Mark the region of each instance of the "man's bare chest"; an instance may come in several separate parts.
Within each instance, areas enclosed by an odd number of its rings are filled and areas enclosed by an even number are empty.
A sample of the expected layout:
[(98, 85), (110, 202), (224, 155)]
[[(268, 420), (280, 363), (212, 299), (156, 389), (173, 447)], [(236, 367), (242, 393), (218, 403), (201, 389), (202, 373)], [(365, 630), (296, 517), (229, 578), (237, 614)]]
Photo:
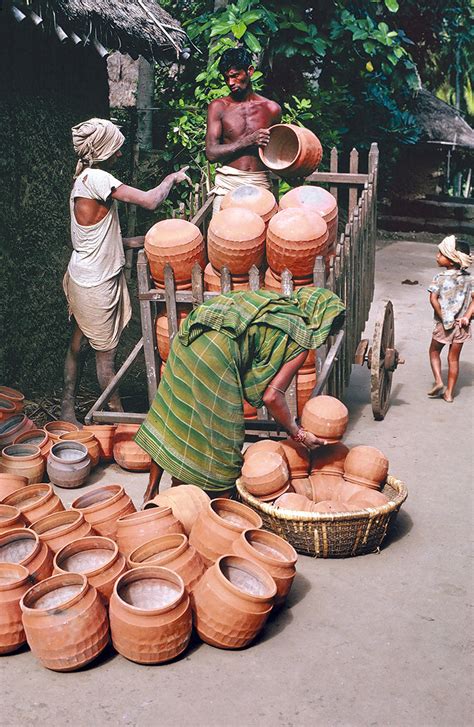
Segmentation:
[(230, 139), (236, 138), (248, 133), (252, 133), (260, 128), (268, 126), (269, 122), (269, 114), (266, 108), (261, 104), (246, 104), (233, 106), (223, 112), (222, 119), (222, 127), (225, 138)]

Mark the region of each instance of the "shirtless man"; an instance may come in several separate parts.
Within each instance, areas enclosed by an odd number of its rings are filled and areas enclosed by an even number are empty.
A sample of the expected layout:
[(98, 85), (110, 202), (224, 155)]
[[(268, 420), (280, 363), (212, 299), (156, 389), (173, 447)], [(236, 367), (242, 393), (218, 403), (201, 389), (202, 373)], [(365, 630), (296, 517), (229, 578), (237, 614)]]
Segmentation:
[(219, 63), (219, 68), (230, 90), (230, 95), (211, 101), (208, 110), (206, 141), (206, 155), (209, 162), (223, 164), (216, 171), (213, 212), (217, 212), (220, 208), (223, 196), (229, 191), (245, 184), (252, 184), (271, 189), (270, 174), (261, 161), (257, 149), (268, 144), (270, 134), (267, 128), (281, 121), (281, 108), (277, 103), (257, 94), (253, 91), (251, 79), (254, 72), (250, 54), (243, 48), (232, 48), (224, 52)]

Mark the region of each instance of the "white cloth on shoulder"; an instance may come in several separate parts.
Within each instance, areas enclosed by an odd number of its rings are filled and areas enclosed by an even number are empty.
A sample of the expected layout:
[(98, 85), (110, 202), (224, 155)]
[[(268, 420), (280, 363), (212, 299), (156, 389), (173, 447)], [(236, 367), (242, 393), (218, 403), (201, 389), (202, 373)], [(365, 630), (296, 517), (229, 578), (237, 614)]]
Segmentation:
[(263, 187), (271, 191), (271, 179), (269, 170), (255, 171), (243, 171), (227, 165), (217, 169), (216, 172), (214, 186), (210, 193), (215, 195), (213, 203), (213, 214), (216, 214), (220, 209), (223, 197), (229, 192), (245, 184)]

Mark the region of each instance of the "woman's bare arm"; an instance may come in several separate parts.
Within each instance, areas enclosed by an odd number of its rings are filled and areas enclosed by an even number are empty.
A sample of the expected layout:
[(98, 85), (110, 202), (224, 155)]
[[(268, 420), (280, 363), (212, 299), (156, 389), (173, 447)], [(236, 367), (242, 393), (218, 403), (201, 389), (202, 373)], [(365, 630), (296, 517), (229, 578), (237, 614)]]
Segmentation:
[(156, 187), (148, 191), (144, 191), (127, 185), (122, 185), (112, 192), (112, 198), (124, 202), (135, 204), (149, 210), (155, 210), (166, 198), (174, 185), (183, 181), (191, 182), (186, 173), (188, 167), (185, 167), (179, 171), (169, 175)]

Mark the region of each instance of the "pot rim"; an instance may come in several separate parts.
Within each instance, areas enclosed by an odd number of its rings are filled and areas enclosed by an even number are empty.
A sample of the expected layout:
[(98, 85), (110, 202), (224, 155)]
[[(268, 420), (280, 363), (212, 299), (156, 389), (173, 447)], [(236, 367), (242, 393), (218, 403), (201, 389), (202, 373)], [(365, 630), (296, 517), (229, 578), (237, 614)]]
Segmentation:
[(293, 159), (283, 165), (277, 165), (269, 163), (265, 156), (265, 148), (259, 148), (259, 155), (264, 165), (273, 170), (286, 170), (292, 166), (297, 160), (301, 152), (301, 140), (295, 129), (296, 128), (301, 128), (291, 124), (278, 123), (280, 124), (275, 124), (269, 128), (271, 139), (271, 131), (274, 129), (284, 128), (292, 132), (298, 143), (298, 149)]
[(0, 388), (0, 397), (4, 398), (9, 399), (16, 402), (21, 402), (25, 400), (25, 395), (21, 392), (11, 387), (6, 386), (2, 385)]
[(37, 446), (41, 449), (49, 440), (49, 436), (44, 429), (34, 428), (20, 434), (18, 436), (13, 442), (13, 444), (28, 443), (28, 438), (32, 436), (38, 436), (38, 434), (42, 434), (43, 438), (41, 442), (32, 446)]
[(67, 432), (79, 431), (78, 427), (70, 422), (62, 420), (51, 421), (46, 423), (43, 428), (49, 434), (51, 429), (51, 433), (54, 434), (54, 430), (59, 427), (60, 428), (65, 428)]
[[(120, 605), (133, 613), (144, 614), (151, 616), (165, 613), (177, 607), (182, 600), (186, 593), (183, 579), (176, 573), (167, 568), (156, 565), (143, 565), (125, 572), (116, 580), (113, 590), (113, 594), (118, 600)], [(171, 582), (179, 586), (180, 590), (175, 599), (165, 606), (161, 608), (145, 609), (134, 606), (123, 599), (119, 592), (119, 588), (126, 583), (135, 581), (146, 577)]]
[(168, 506), (157, 506), (159, 507), (149, 508), (146, 510), (141, 510), (121, 516), (117, 520), (117, 525), (128, 525), (132, 521), (136, 520), (141, 521), (145, 520), (146, 521), (158, 519), (172, 515), (172, 508)]
[[(61, 536), (73, 530), (78, 526), (82, 524), (85, 520), (82, 512), (71, 508), (66, 510), (50, 513), (40, 518), (28, 527), (40, 536), (42, 535), (48, 537), (48, 533), (54, 528), (55, 532), (49, 537), (53, 538)], [(60, 520), (65, 520), (66, 522), (58, 527), (53, 526), (49, 528), (47, 526), (59, 519)], [(71, 521), (71, 515), (75, 517)], [(46, 524), (46, 529), (43, 528)], [(39, 525), (39, 530), (37, 529)]]
[(16, 579), (6, 582), (0, 582), (0, 591), (7, 591), (21, 586), (31, 580), (29, 571), (26, 567), (18, 563), (0, 562), (0, 577), (5, 578), (9, 571), (16, 571), (17, 575)]
[[(219, 515), (214, 508), (220, 506), (227, 505), (227, 509), (232, 510), (238, 514), (242, 514), (241, 508), (245, 508), (243, 515), (244, 518), (249, 511), (251, 517), (256, 516), (261, 525), (252, 523), (253, 527), (262, 527), (263, 523), (258, 513), (239, 502), (225, 498), (215, 498), (208, 503), (208, 510), (211, 516), (216, 522), (222, 526), (223, 523), (230, 529), (236, 532), (242, 532), (242, 527), (230, 522)], [(246, 527), (243, 529), (250, 529)], [(249, 518), (246, 519), (250, 522)], [(230, 503), (230, 508), (228, 507)]]
[[(298, 560), (298, 555), (293, 546), (275, 533), (262, 529), (253, 528), (243, 531), (240, 537), (244, 541), (245, 541), (252, 550), (256, 552), (258, 558), (265, 562), (279, 567), (286, 566), (294, 566)], [(286, 553), (282, 553), (286, 558), (283, 560), (274, 558), (263, 553), (254, 548), (249, 538), (253, 537), (257, 540), (260, 538), (266, 539), (274, 542), (277, 538), (277, 548), (281, 551), (286, 550), (292, 557), (287, 557)]]
[[(277, 590), (276, 585), (272, 577), (260, 566), (251, 560), (244, 557), (230, 554), (226, 554), (219, 557), (214, 564), (217, 576), (221, 582), (223, 582), (227, 588), (237, 595), (251, 602), (265, 602), (271, 600), (276, 596)], [(227, 579), (222, 570), (222, 565), (229, 564), (229, 560), (233, 562), (238, 561), (236, 565), (243, 569), (242, 565), (246, 566), (247, 570), (252, 569), (256, 569), (257, 573), (250, 571), (252, 575), (262, 582), (265, 586), (269, 586), (269, 592), (265, 595), (252, 595), (238, 588)]]
[[(16, 410), (16, 406), (17, 406), (13, 400), (7, 397), (0, 394), (0, 399), (1, 409), (2, 413), (7, 413), (5, 414), (11, 413), (13, 414)], [(2, 405), (5, 403), (7, 406)]]
[(10, 424), (15, 420), (17, 423), (11, 428), (4, 429), (0, 427), (0, 443), (3, 438), (9, 437), (18, 432), (25, 423), (27, 419), (26, 415), (21, 413), (11, 415), (6, 421), (5, 424), (10, 423)]
[[(0, 514), (5, 507), (9, 510), (13, 510), (14, 511), (11, 516), (13, 518), (17, 518), (15, 517), (21, 516), (21, 511), (17, 507), (1, 502), (0, 505)], [(0, 520), (0, 526), (4, 526), (3, 525), (5, 521), (4, 520)], [(12, 518), (6, 518), (6, 520), (10, 519)], [(9, 513), (4, 513), (7, 514)]]
[[(39, 538), (38, 534), (28, 528), (16, 527), (18, 528), (13, 528), (0, 535), (0, 547), (11, 542), (13, 542), (18, 539), (31, 539), (35, 541), (35, 546), (31, 552), (17, 564), (24, 565), (30, 563), (32, 559), (36, 557), (40, 548), (43, 545)], [(44, 543), (45, 549), (47, 547)]]
[(106, 433), (105, 432), (107, 431), (114, 430), (118, 427), (117, 426), (116, 424), (98, 424), (94, 425), (84, 425), (83, 429), (79, 431), (88, 431), (94, 433), (95, 430)]
[(59, 442), (68, 441), (76, 441), (82, 444), (91, 442), (92, 443), (95, 438), (93, 433), (82, 430), (76, 430), (78, 431), (65, 432), (59, 436)]
[[(99, 486), (81, 495), (73, 501), (71, 507), (88, 513), (99, 511), (106, 506), (113, 504), (122, 497), (125, 491), (123, 486), (115, 484)], [(98, 494), (103, 491), (114, 493), (110, 496), (93, 502), (89, 505), (81, 506), (81, 500), (85, 500), (96, 494)]]
[(6, 504), (14, 504), (15, 508), (18, 505), (4, 501), (11, 498), (16, 498), (21, 490), (20, 501), (21, 503), (21, 497), (25, 494), (40, 490), (40, 491), (44, 491), (44, 495), (30, 504), (23, 507), (17, 507), (22, 512), (27, 512), (43, 504), (50, 496), (55, 494), (52, 486), (47, 483), (39, 483), (32, 485), (27, 485), (14, 491), (4, 498), (3, 503)]
[[(80, 601), (90, 587), (87, 578), (83, 574), (73, 573), (61, 573), (49, 577), (32, 586), (23, 596), (20, 601), (20, 608), (24, 614), (31, 614), (46, 615), (44, 614), (58, 615), (65, 610)], [(81, 585), (80, 590), (67, 600), (59, 605), (43, 608), (35, 608), (27, 604), (28, 601), (34, 604), (38, 598), (59, 588), (68, 585)], [(31, 601), (32, 598), (36, 600)]]
[[(84, 443), (77, 441), (65, 440), (59, 441), (53, 444), (50, 450), (49, 455), (53, 461), (66, 465), (73, 464), (77, 464), (83, 462), (88, 456), (88, 450)], [(79, 455), (73, 459), (64, 460), (55, 453), (58, 451), (67, 450), (75, 450), (79, 452), (80, 456)]]
[[(62, 574), (73, 572), (63, 569), (59, 561), (79, 552), (84, 552), (87, 550), (92, 550), (103, 549), (110, 550), (111, 554), (110, 560), (105, 562), (95, 569), (88, 571), (84, 571), (83, 575), (90, 578), (100, 574), (116, 562), (120, 555), (117, 543), (110, 538), (104, 536), (94, 535), (89, 535), (75, 540), (65, 545), (54, 555), (53, 562), (53, 568), (60, 570)], [(85, 544), (86, 546), (100, 539), (99, 545), (112, 545), (112, 547), (98, 548), (91, 547), (90, 549), (79, 547)], [(74, 551), (69, 554), (68, 550)]]
[[(134, 568), (153, 564), (160, 565), (164, 565), (180, 555), (187, 550), (190, 546), (188, 538), (184, 533), (169, 533), (155, 538), (135, 548), (130, 554), (127, 559), (127, 564)], [(172, 552), (156, 560), (146, 561), (135, 560), (133, 556), (140, 555), (142, 551), (152, 548), (158, 543), (160, 545), (168, 545), (164, 550), (168, 550), (169, 544), (174, 541), (178, 543), (175, 547), (171, 544)], [(160, 551), (152, 554), (159, 556)]]
[[(21, 444), (11, 444), (4, 447), (1, 453), (2, 458), (6, 459), (6, 460), (11, 462), (20, 461), (32, 461), (37, 458), (41, 456), (41, 451), (39, 447), (35, 445), (24, 444), (20, 443)], [(7, 451), (17, 447), (25, 448), (29, 453), (22, 455), (14, 455)]]
[(387, 478), (385, 477), (381, 483), (375, 480), (371, 480), (363, 477), (352, 476), (344, 472), (343, 479), (348, 482), (359, 485), (363, 487), (367, 487), (368, 489), (380, 491), (382, 490)]
[[(28, 478), (27, 478), (22, 475), (17, 475), (12, 473), (6, 472), (0, 472), (0, 482), (4, 479), (11, 479), (11, 478), (23, 480), (25, 481), (25, 485), (23, 486), (27, 486), (28, 480)], [(22, 490), (22, 487), (17, 488)], [(14, 493), (9, 493), (12, 494)]]

